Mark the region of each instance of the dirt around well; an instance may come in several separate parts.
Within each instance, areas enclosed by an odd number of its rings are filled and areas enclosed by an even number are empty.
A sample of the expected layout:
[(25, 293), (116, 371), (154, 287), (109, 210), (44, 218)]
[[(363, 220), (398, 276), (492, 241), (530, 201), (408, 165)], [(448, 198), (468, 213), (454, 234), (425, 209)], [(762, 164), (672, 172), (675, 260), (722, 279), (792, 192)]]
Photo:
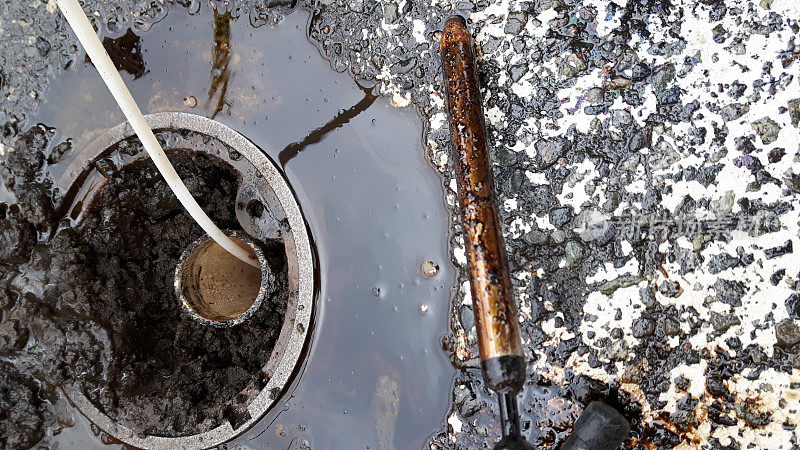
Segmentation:
[[(34, 406), (16, 412), (29, 417), (11, 420), (26, 429), (0, 435), (0, 446), (33, 445), (42, 435), (48, 407), (39, 385), (51, 390), (59, 384), (75, 384), (101, 411), (135, 431), (165, 436), (179, 436), (211, 430), (227, 419), (231, 409), (224, 404), (253, 382), (258, 388), (265, 383), (259, 369), (266, 363), (280, 331), (286, 306), (286, 268), (279, 243), (264, 249), (267, 255), (281, 255), (270, 262), (277, 279), (260, 313), (243, 325), (226, 329), (208, 327), (195, 322), (182, 311), (173, 287), (175, 268), (182, 251), (203, 233), (185, 212), (149, 159), (141, 159), (118, 171), (104, 172), (108, 180), (92, 203), (80, 225), (59, 230), (49, 242), (37, 244), (30, 237), (36, 230), (24, 211), (4, 211), (3, 239), (14, 245), (14, 251), (4, 251), (0, 269), (3, 315), (0, 324), (0, 355), (10, 364), (0, 367), (0, 375), (25, 388), (27, 403)], [(239, 182), (233, 168), (218, 158), (185, 150), (173, 150), (167, 154), (201, 206), (221, 228), (240, 229), (235, 217), (235, 198)], [(18, 173), (8, 160), (2, 170), (12, 189), (39, 183), (32, 174)], [(37, 147), (32, 152), (45, 151), (35, 138), (20, 139)]]

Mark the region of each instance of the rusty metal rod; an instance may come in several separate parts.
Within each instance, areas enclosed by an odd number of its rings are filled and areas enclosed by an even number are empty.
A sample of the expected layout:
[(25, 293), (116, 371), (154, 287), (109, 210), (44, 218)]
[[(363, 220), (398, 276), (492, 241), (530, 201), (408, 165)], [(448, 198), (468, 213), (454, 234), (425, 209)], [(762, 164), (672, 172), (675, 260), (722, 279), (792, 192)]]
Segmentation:
[(495, 196), (482, 102), (479, 89), (473, 42), (463, 17), (453, 16), (446, 21), (440, 44), (455, 169), (465, 240), (466, 252), (483, 375), (486, 383), (499, 397), (503, 437), (495, 448), (532, 448), (520, 435), (516, 395), (522, 388), (526, 375), (525, 363), (515, 302), (513, 298), (505, 248)]

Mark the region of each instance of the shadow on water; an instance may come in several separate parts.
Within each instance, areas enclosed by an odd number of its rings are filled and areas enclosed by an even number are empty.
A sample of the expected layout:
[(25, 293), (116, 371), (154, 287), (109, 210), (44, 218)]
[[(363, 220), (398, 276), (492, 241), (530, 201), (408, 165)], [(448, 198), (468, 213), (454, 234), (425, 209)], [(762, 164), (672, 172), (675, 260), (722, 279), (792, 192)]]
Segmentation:
[(356, 81), (357, 86), (364, 92), (364, 97), (357, 103), (348, 109), (340, 111), (336, 116), (324, 125), (311, 131), (302, 141), (292, 143), (285, 147), (279, 154), (279, 160), (281, 167), (285, 168), (286, 164), (300, 152), (310, 145), (318, 143), (329, 133), (343, 126), (370, 107), (379, 96), (373, 93), (375, 86), (362, 86)]
[[(181, 111), (198, 113), (196, 98), (209, 97), (209, 115), (245, 135), (281, 165), (302, 206), (318, 251), (320, 283), (314, 334), (301, 374), (271, 412), (233, 444), (256, 448), (282, 448), (306, 444), (315, 448), (420, 448), (430, 434), (440, 429), (447, 411), (454, 372), (439, 344), (449, 316), (450, 290), (456, 276), (448, 252), (448, 220), (441, 179), (425, 160), (421, 138), (423, 126), (413, 111), (398, 109), (343, 74), (334, 72), (305, 37), (307, 13), (296, 11), (275, 27), (252, 28), (246, 19), (217, 13), (205, 4), (195, 15), (178, 8), (136, 40), (143, 70), (122, 74), (144, 112)], [(71, 138), (76, 155), (84, 145), (124, 119), (90, 64), (62, 73), (35, 120), (56, 128), (56, 140)], [(103, 443), (75, 411), (66, 423), (76, 423), (51, 439), (66, 446), (103, 447)], [(441, 268), (434, 277), (422, 277), (419, 268), (424, 260), (433, 260)], [(49, 168), (53, 179), (58, 179), (75, 155)], [(214, 49), (209, 51), (209, 32), (214, 29)]]

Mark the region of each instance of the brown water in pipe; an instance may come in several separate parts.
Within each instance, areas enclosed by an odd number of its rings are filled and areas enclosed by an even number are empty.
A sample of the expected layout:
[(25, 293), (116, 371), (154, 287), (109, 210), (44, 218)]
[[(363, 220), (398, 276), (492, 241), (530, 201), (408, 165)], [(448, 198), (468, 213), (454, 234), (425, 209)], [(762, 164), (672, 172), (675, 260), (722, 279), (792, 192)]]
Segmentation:
[[(214, 321), (226, 321), (234, 319), (245, 313), (255, 302), (259, 293), (262, 277), (260, 270), (243, 262), (226, 251), (214, 241), (209, 239), (196, 247), (188, 256), (182, 268), (182, 293), (187, 305), (196, 313), (204, 318)], [(232, 238), (238, 245), (246, 250), (255, 258), (255, 253), (248, 245), (238, 238)]]

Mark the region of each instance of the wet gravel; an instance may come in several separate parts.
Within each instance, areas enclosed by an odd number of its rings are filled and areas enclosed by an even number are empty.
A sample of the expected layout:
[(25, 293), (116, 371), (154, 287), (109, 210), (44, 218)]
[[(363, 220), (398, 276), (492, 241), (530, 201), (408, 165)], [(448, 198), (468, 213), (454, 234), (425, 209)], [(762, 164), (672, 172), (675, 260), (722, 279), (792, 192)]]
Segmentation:
[[(681, 443), (712, 448), (796, 448), (800, 355), (798, 320), (799, 259), (794, 250), (798, 238), (800, 179), (800, 98), (798, 6), (790, 0), (744, 1), (567, 0), (418, 2), (404, 1), (333, 0), (322, 2), (257, 2), (233, 6), (255, 24), (268, 23), (298, 7), (312, 11), (308, 35), (334, 69), (381, 81), (380, 89), (398, 107), (414, 107), (424, 119), (428, 159), (442, 175), (448, 205), (456, 206), (436, 39), (446, 17), (456, 13), (467, 16), (481, 54), (481, 79), (510, 262), (530, 371), (524, 399), (524, 429), (537, 446), (559, 445), (586, 402), (600, 398), (618, 406), (633, 423), (630, 446), (673, 447)], [(51, 2), (5, 2), (0, 44), (0, 123), (3, 127), (2, 155), (42, 165), (41, 157), (29, 154), (18, 134), (34, 125), (26, 122), (25, 114), (35, 110), (51, 79), (84, 56)], [(460, 225), (453, 213), (452, 232), (453, 263), (461, 270), (452, 307), (451, 329), (441, 339), (457, 371), (451, 410), (429, 442), (432, 448), (479, 446), (495, 441), (499, 433), (492, 397), (483, 387), (476, 366), (477, 350)], [(103, 34), (119, 34), (127, 28), (144, 29), (166, 11), (160, 2), (86, 1)], [(8, 242), (28, 242), (37, 219), (47, 214), (46, 192), (26, 188), (19, 212), (6, 212), (10, 232), (1, 237)], [(189, 1), (169, 7), (194, 8)]]

